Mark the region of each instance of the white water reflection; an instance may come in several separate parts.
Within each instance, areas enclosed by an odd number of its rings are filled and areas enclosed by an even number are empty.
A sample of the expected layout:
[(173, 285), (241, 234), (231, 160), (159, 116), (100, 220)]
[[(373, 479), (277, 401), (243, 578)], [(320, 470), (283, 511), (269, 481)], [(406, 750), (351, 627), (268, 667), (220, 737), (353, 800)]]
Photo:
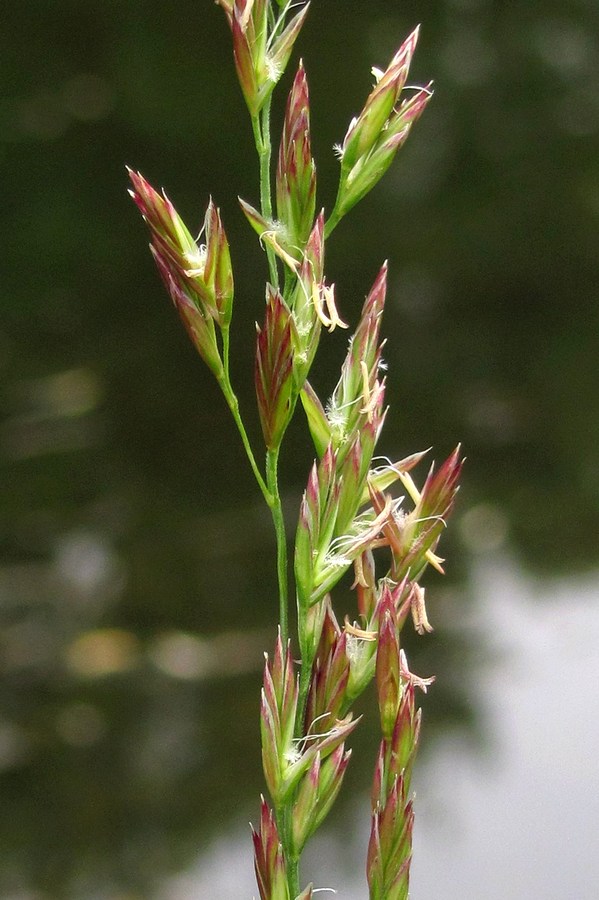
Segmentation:
[[(599, 694), (597, 687), (599, 632), (599, 578), (552, 582), (529, 582), (508, 560), (486, 560), (473, 577), (472, 589), (476, 598), (469, 621), (458, 624), (482, 638), (489, 650), (490, 664), (479, 669), (473, 688), (486, 725), (485, 748), (477, 749), (454, 738), (442, 738), (416, 776), (417, 808), (411, 899), (422, 900), (443, 896), (443, 900), (567, 900), (595, 900), (599, 881), (599, 854), (594, 852), (599, 825)], [(249, 898), (254, 897), (249, 830), (241, 825), (236, 836), (208, 847), (196, 870), (166, 883), (156, 900), (191, 900), (196, 897)], [(334, 885), (342, 900), (364, 900), (367, 894), (363, 871), (367, 826), (357, 828), (367, 801), (349, 819), (343, 839), (329, 834), (315, 841), (306, 868), (319, 886)]]
[(487, 755), (481, 759), (457, 743), (441, 743), (419, 780), (417, 828), (413, 872), (413, 900), (439, 895), (441, 887), (444, 900), (520, 898), (595, 900), (599, 881), (599, 858), (595, 851), (599, 822), (599, 693), (597, 689), (599, 630), (599, 581), (596, 577), (551, 584), (529, 583), (505, 563), (480, 571), (474, 583), (478, 599), (474, 626), (485, 635), (497, 659), (482, 675), (476, 689), (484, 704), (488, 722)]

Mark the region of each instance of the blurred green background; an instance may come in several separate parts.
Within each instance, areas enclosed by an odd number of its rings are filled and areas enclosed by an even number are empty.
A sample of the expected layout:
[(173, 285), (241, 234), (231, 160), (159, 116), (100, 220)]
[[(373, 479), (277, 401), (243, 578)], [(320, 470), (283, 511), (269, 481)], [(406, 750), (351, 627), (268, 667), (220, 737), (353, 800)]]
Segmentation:
[[(222, 11), (208, 0), (103, 0), (24, 0), (4, 10), (0, 27), (0, 232), (0, 409), (0, 897), (4, 900), (249, 897), (253, 887), (222, 887), (223, 870), (233, 865), (226, 852), (209, 887), (172, 887), (214, 841), (241, 827), (249, 855), (248, 819), (255, 816), (261, 783), (257, 717), (262, 651), (272, 645), (276, 612), (271, 528), (216, 386), (189, 343), (155, 273), (142, 223), (127, 193), (125, 163), (141, 170), (155, 186), (164, 186), (191, 228), (200, 224), (210, 193), (221, 208), (232, 248), (237, 288), (233, 342), (234, 376), (253, 437), (260, 440), (252, 393), (253, 323), (261, 314), (266, 262), (236, 203), (236, 196), (258, 201), (253, 139), (231, 60), (230, 36)], [(339, 166), (332, 151), (371, 89), (371, 65), (383, 66), (417, 21), (423, 26), (410, 81), (435, 80), (436, 95), (387, 177), (335, 232), (328, 249), (328, 278), (337, 284), (340, 313), (353, 324), (382, 259), (389, 258), (391, 275), (386, 318), (389, 414), (380, 448), (392, 458), (431, 445), (440, 459), (461, 439), (468, 459), (456, 517), (442, 547), (449, 559), (448, 576), (427, 578), (435, 636), (410, 650), (417, 671), (438, 673), (427, 699), (423, 757), (459, 734), (483, 756), (496, 752), (479, 697), (493, 653), (484, 617), (472, 628), (481, 597), (479, 572), (491, 597), (504, 591), (507, 568), (532, 585), (537, 605), (557, 582), (566, 605), (555, 621), (554, 671), (581, 577), (588, 585), (587, 632), (595, 621), (599, 554), (599, 253), (599, 8), (595, 0), (434, 0), (430, 2), (315, 0), (299, 44), (309, 78), (320, 204), (331, 209)], [(312, 455), (302, 421), (290, 433), (284, 457), (286, 507), (292, 524)], [(369, 716), (358, 735), (348, 794), (358, 796), (368, 782), (376, 730)], [(314, 372), (314, 384), (325, 397), (335, 383), (347, 335), (333, 334)], [(483, 873), (474, 897), (590, 897), (585, 876), (560, 892), (493, 894)], [(336, 814), (341, 835), (355, 811), (346, 798)], [(279, 126), (290, 71), (275, 101), (274, 126)]]

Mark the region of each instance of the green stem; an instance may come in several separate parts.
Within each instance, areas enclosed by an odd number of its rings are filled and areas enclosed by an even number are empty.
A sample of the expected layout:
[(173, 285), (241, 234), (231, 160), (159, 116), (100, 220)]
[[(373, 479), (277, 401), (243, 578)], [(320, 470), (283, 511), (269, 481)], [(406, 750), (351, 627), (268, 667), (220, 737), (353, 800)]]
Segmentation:
[(229, 370), (229, 326), (222, 328), (223, 354), (223, 375), (219, 382), (224, 395), (238, 430), (248, 459), (257, 483), (269, 507), (273, 506), (274, 498), (263, 477), (256, 462), (251, 446), (239, 409), (239, 402), (231, 384)]
[[(259, 157), (261, 212), (265, 219), (271, 220), (273, 215), (271, 189), (271, 159), (272, 151), (270, 131), (270, 119), (271, 99), (269, 98), (258, 115), (252, 117), (252, 124), (256, 148)], [(279, 277), (275, 253), (271, 247), (266, 246), (271, 284), (277, 288), (279, 284)]]
[(329, 238), (335, 228), (338, 224), (342, 217), (342, 215), (337, 210), (336, 205), (331, 214), (327, 220), (325, 224), (324, 230), (324, 234), (325, 240)]
[(279, 448), (267, 450), (266, 472), (267, 478), (267, 488), (272, 500), (270, 507), (276, 536), (277, 548), (277, 568), (279, 595), (279, 604), (281, 637), (284, 647), (287, 641), (289, 633), (288, 618), (288, 593), (287, 570), (287, 545), (284, 518), (278, 483), (278, 468)]
[(285, 267), (285, 274), (283, 292), (283, 298), (288, 305), (291, 305), (290, 299), (294, 289), (299, 280), (297, 274), (292, 271), (289, 268)]
[(302, 649), (302, 655), (298, 695), (298, 700), (296, 718), (296, 729), (298, 733), (302, 733), (303, 729), (307, 700), (309, 690), (311, 681), (313, 659), (308, 659), (306, 654)]
[(278, 830), (283, 850), (286, 865), (287, 877), (287, 884), (290, 896), (293, 900), (300, 893), (299, 882), (299, 858), (297, 858), (291, 853), (292, 839), (293, 813), (293, 797), (285, 803), (276, 806), (275, 811)]
[(288, 858), (287, 861), (287, 880), (291, 898), (297, 897), (300, 892), (299, 875), (299, 860)]

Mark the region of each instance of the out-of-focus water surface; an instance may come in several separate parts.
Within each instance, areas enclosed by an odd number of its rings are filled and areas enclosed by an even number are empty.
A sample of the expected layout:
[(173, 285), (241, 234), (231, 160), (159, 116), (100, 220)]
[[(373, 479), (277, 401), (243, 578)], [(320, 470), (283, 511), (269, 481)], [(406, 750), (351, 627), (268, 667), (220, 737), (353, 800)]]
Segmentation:
[[(484, 641), (490, 659), (470, 689), (488, 738), (484, 747), (472, 743), (456, 730), (449, 731), (435, 744), (419, 770), (415, 788), (417, 805), (411, 897), (420, 900), (441, 895), (449, 900), (545, 897), (560, 900), (574, 892), (577, 899), (594, 900), (599, 873), (599, 862), (594, 851), (599, 810), (599, 771), (595, 760), (599, 736), (599, 697), (596, 690), (596, 647), (599, 636), (598, 576), (540, 583), (526, 579), (507, 557), (477, 559), (472, 568), (478, 601), (461, 623), (471, 640)], [(163, 883), (157, 895), (162, 900), (188, 900), (200, 896), (252, 896), (247, 840), (240, 820), (239, 831), (210, 846), (186, 873)], [(366, 896), (363, 850), (369, 835), (363, 814), (368, 798), (358, 795), (340, 822), (310, 852), (311, 873), (319, 887), (333, 885), (344, 900), (360, 900)]]
[[(209, 0), (129, 0), (93, 5), (64, 1), (25, 0), (4, 14), (0, 38), (0, 174), (2, 178), (0, 281), (0, 899), (5, 900), (186, 900), (193, 897), (252, 897), (253, 887), (248, 821), (256, 818), (261, 781), (257, 712), (262, 651), (272, 645), (276, 613), (272, 531), (217, 389), (190, 346), (153, 270), (145, 233), (126, 191), (125, 162), (165, 188), (192, 226), (200, 223), (210, 193), (220, 205), (231, 242), (237, 287), (233, 343), (234, 375), (253, 438), (259, 438), (251, 381), (254, 325), (263, 304), (264, 260), (237, 207), (236, 195), (258, 200), (251, 133), (233, 71), (225, 16)], [(449, 574), (426, 579), (435, 634), (408, 646), (415, 671), (438, 676), (426, 699), (418, 784), (413, 897), (592, 899), (599, 872), (590, 842), (599, 825), (596, 761), (599, 526), (599, 73), (599, 12), (593, 0), (500, 3), (487, 0), (355, 4), (315, 0), (300, 45), (310, 82), (321, 203), (331, 209), (338, 163), (332, 151), (369, 90), (371, 65), (384, 66), (399, 42), (419, 20), (424, 28), (410, 80), (436, 82), (436, 96), (385, 180), (336, 232), (328, 250), (328, 271), (344, 318), (352, 322), (383, 258), (391, 261), (390, 291), (384, 325), (390, 409), (380, 447), (391, 457), (433, 445), (438, 459), (462, 439), (468, 460), (456, 515), (443, 543)], [(365, 799), (377, 736), (367, 697), (347, 783), (328, 830), (307, 853), (305, 874), (349, 899), (364, 897)], [(286, 507), (291, 527), (312, 456), (300, 421), (284, 453)], [(334, 386), (346, 337), (334, 333), (313, 377), (324, 395)]]

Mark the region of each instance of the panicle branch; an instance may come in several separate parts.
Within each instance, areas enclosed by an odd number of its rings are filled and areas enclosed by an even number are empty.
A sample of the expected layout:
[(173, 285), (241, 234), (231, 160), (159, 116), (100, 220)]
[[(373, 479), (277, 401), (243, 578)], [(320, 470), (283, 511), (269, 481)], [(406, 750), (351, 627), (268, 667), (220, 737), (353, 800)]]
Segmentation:
[(341, 164), (340, 178), (336, 203), (326, 227), (329, 234), (340, 219), (375, 186), (390, 166), (400, 146), (405, 142), (412, 127), (432, 97), (432, 82), (418, 89), (405, 99), (401, 98), (402, 92), (407, 89), (406, 82), (419, 35), (419, 25), (407, 38), (396, 53), (384, 73), (374, 67), (372, 71), (376, 82), (360, 114), (352, 119), (342, 143), (337, 149)]

